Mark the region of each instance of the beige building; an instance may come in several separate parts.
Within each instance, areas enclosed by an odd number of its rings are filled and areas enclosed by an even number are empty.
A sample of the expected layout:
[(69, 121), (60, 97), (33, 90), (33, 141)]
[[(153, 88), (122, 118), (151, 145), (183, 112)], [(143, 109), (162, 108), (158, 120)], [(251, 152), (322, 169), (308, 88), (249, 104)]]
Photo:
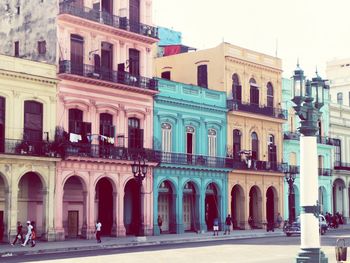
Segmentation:
[(220, 91), (226, 91), (228, 112), (227, 119), (227, 156), (234, 158), (233, 171), (229, 174), (228, 191), (228, 200), (229, 206), (227, 212), (232, 214), (235, 228), (248, 228), (248, 218), (251, 217), (251, 227), (263, 227), (267, 222), (271, 222), (276, 219), (278, 213), (283, 211), (283, 175), (280, 163), (282, 162), (282, 125), (287, 118), (287, 113), (281, 109), (282, 93), (282, 65), (280, 59), (249, 50), (226, 43), (222, 43), (218, 46), (210, 49), (158, 58), (156, 60), (156, 73), (158, 77), (168, 78), (172, 80), (196, 85)]
[(54, 209), (53, 204), (55, 181), (55, 164), (59, 159), (54, 149), (54, 145), (50, 141), (54, 140), (56, 120), (56, 70), (55, 66), (7, 56), (0, 55), (0, 223), (0, 237), (4, 240), (12, 239), (16, 234), (17, 221), (21, 221), (24, 227), (27, 220), (34, 221), (38, 236), (50, 240), (54, 235)]

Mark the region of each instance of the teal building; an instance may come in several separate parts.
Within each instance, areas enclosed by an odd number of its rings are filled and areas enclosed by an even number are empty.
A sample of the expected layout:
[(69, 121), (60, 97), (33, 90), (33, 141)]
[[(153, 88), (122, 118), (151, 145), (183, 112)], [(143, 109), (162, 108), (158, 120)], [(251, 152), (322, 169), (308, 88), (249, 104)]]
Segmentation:
[[(293, 208), (296, 216), (300, 215), (300, 178), (298, 172), (299, 172), (300, 158), (300, 145), (299, 141), (300, 135), (298, 131), (300, 120), (293, 108), (292, 97), (293, 81), (290, 79), (283, 79), (282, 82), (283, 107), (288, 110), (288, 121), (283, 126), (284, 139), (283, 144), (283, 161), (289, 164), (289, 172), (295, 173), (296, 176), (293, 187), (295, 196), (295, 208)], [(325, 96), (324, 105), (321, 109), (322, 115), (319, 121), (319, 133), (317, 139), (318, 144), (317, 144), (319, 175), (319, 203), (321, 207), (321, 212), (332, 212), (332, 165), (331, 161), (333, 148), (335, 143), (333, 139), (329, 137), (329, 105), (330, 101), (329, 96), (329, 89), (325, 89)], [(284, 206), (285, 208), (284, 215), (285, 220), (289, 217), (289, 210), (288, 202), (289, 186), (285, 179), (284, 188)]]
[(162, 219), (161, 233), (182, 233), (186, 231), (193, 231), (197, 232), (211, 230), (214, 218), (218, 218), (223, 225), (227, 209), (227, 177), (230, 170), (226, 157), (226, 124), (226, 93), (186, 84), (171, 81), (163, 79), (158, 79), (159, 93), (154, 98), (154, 148), (159, 154), (160, 162), (153, 172), (153, 214), (154, 234), (158, 235), (161, 231), (158, 225), (158, 216)]

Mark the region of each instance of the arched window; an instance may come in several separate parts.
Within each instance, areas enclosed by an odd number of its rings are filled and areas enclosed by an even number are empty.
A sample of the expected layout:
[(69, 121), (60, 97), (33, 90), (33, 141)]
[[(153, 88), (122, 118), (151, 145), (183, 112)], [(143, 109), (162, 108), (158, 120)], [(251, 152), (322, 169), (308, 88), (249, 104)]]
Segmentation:
[(259, 105), (259, 89), (254, 78), (251, 78), (249, 82), (250, 84), (250, 104)]
[(165, 152), (171, 152), (172, 148), (172, 128), (171, 124), (167, 123), (163, 123), (161, 124), (162, 134), (162, 151)]
[(258, 160), (259, 158), (259, 142), (258, 137), (256, 132), (252, 132), (251, 137), (251, 143), (252, 155), (252, 159), (254, 160)]
[(128, 121), (128, 147), (131, 148), (142, 148), (143, 146), (143, 129), (140, 128), (140, 120), (137, 118), (129, 118)]
[(337, 94), (337, 104), (342, 105), (343, 105), (343, 94), (344, 93), (340, 92), (338, 93)]
[(242, 94), (242, 89), (239, 81), (239, 77), (236, 73), (232, 75), (232, 92), (233, 100), (236, 102), (241, 102), (242, 98), (241, 92)]
[(267, 87), (267, 107), (273, 107), (274, 103), (274, 92), (273, 87), (271, 83), (272, 82), (268, 82)]
[(208, 155), (212, 157), (214, 157), (216, 156), (217, 140), (217, 134), (215, 129), (209, 129), (208, 132)]
[(194, 154), (195, 152), (195, 129), (191, 126), (187, 126), (186, 129), (186, 153), (189, 154)]
[(25, 101), (24, 104), (24, 139), (30, 141), (41, 141), (43, 137), (43, 104), (35, 101)]
[(233, 130), (233, 158), (236, 160), (240, 160), (241, 142), (241, 133), (238, 129), (234, 129), (236, 130)]
[(268, 140), (268, 161), (272, 163), (272, 164), (276, 164), (277, 160), (277, 151), (275, 142), (275, 138), (274, 135), (270, 134), (269, 133)]

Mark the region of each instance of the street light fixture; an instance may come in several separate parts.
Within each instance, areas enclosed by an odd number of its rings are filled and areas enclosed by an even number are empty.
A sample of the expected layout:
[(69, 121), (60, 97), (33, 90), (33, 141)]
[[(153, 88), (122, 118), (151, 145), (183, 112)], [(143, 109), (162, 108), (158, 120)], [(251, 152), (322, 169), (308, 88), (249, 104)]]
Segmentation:
[(287, 164), (286, 163), (286, 167), (284, 171), (285, 177), (286, 182), (287, 182), (289, 187), (288, 196), (288, 209), (289, 221), (288, 219), (289, 224), (292, 224), (295, 220), (295, 198), (294, 187), (294, 182), (296, 178), (296, 172), (294, 169), (290, 169), (293, 168)]
[(318, 214), (319, 216), (318, 195), (318, 174), (317, 145), (318, 121), (321, 115), (320, 110), (324, 104), (324, 91), (328, 86), (324, 80), (316, 73), (316, 77), (311, 80), (305, 80), (304, 72), (298, 65), (293, 77), (293, 96), (292, 101), (297, 105), (293, 107), (300, 119), (300, 125), (299, 130), (302, 135), (300, 138), (300, 195), (301, 213), (300, 217), (301, 229), (301, 250), (296, 259), (297, 263), (307, 263), (311, 262), (324, 263), (329, 262), (320, 248), (319, 223)]
[(132, 165), (131, 163), (132, 172), (137, 182), (138, 186), (139, 205), (139, 215), (137, 218), (137, 231), (136, 236), (144, 236), (143, 228), (142, 224), (143, 220), (142, 211), (142, 183), (146, 176), (148, 168), (148, 165), (146, 165), (145, 159), (139, 155), (134, 159), (134, 161)]

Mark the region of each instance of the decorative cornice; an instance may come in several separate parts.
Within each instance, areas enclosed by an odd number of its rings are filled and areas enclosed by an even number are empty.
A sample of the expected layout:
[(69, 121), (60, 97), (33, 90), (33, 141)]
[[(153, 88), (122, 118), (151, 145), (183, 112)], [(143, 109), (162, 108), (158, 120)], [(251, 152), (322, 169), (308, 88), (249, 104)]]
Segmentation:
[(48, 78), (45, 77), (34, 75), (17, 72), (0, 69), (0, 76), (21, 80), (30, 81), (44, 84), (49, 85), (57, 85), (58, 81), (58, 79), (55, 79), (47, 77)]
[(282, 69), (276, 68), (269, 66), (256, 63), (249, 61), (244, 60), (236, 58), (226, 55), (226, 59), (231, 62), (248, 66), (258, 69), (263, 70), (274, 73), (282, 73)]

